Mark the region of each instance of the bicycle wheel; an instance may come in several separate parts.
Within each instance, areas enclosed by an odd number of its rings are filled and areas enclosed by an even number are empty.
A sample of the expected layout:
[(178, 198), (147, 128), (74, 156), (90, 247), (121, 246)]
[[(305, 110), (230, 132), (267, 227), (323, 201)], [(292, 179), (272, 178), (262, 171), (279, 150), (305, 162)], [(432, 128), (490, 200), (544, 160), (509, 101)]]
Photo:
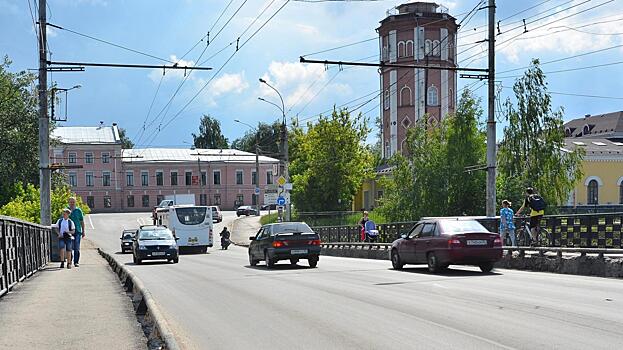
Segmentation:
[(542, 229), (542, 227), (539, 231), (539, 245), (543, 247), (546, 247), (553, 246), (553, 242), (551, 239), (549, 232), (545, 229)]
[(530, 244), (529, 232), (528, 231), (527, 233), (525, 228), (521, 228), (517, 230), (516, 235), (517, 242), (518, 246), (529, 246)]

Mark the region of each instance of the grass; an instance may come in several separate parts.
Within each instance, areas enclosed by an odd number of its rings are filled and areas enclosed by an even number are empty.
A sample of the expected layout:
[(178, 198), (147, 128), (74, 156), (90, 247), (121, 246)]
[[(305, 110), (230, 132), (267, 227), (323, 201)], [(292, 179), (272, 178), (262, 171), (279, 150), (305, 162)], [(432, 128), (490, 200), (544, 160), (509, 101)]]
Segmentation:
[(275, 212), (275, 213), (268, 214), (261, 216), (260, 221), (261, 225), (264, 225), (277, 222), (278, 217), (278, 213)]

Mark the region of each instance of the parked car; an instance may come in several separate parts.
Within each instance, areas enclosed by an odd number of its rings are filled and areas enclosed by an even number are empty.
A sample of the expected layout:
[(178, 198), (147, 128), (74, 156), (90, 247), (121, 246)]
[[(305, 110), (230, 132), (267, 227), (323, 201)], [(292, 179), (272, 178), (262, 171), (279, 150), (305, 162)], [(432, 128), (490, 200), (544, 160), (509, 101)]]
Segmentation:
[(120, 240), (121, 240), (121, 252), (124, 253), (128, 252), (132, 252), (132, 247), (133, 239), (135, 235), (138, 231), (134, 229), (132, 230), (123, 230)]
[(250, 215), (255, 215), (257, 214), (257, 210), (254, 207), (250, 206), (239, 206), (236, 211), (236, 215), (239, 217), (243, 215), (249, 216)]
[(212, 215), (213, 221), (218, 223), (223, 221), (223, 217), (219, 206), (210, 206), (210, 207), (212, 211)]
[(177, 239), (168, 228), (164, 226), (147, 225), (141, 226), (134, 238), (132, 247), (133, 255), (133, 263), (140, 264), (145, 260), (166, 260), (175, 263), (179, 263), (179, 249), (176, 242)]
[(476, 265), (484, 272), (490, 272), (493, 268), (494, 263), (502, 258), (502, 241), (499, 234), (490, 232), (476, 220), (456, 218), (439, 218), (420, 221), (409, 232), (393, 242), (390, 252), (390, 258), (394, 269), (400, 269), (406, 264), (420, 264), (427, 263), (430, 272), (438, 272), (446, 268), (450, 265)]
[(315, 268), (318, 264), (321, 249), (320, 244), (320, 237), (306, 224), (302, 222), (287, 222), (263, 225), (256, 235), (249, 238), (251, 241), (248, 251), (249, 257), (249, 262), (251, 266), (256, 266), (259, 261), (265, 261), (268, 268), (273, 267), (279, 260), (289, 260), (292, 265), (296, 265), (300, 259), (307, 259), (310, 267)]

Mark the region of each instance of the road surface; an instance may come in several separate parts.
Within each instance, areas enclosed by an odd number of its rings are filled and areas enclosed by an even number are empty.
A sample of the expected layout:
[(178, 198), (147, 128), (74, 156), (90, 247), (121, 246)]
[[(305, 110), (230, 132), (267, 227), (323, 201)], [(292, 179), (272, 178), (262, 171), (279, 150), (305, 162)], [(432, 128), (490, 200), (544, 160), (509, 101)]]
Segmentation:
[[(397, 271), (391, 270), (389, 261), (354, 259), (322, 256), (317, 269), (309, 269), (304, 261), (295, 268), (283, 261), (270, 271), (262, 265), (249, 267), (246, 249), (234, 246), (225, 251), (218, 249), (218, 233), (224, 224), (230, 225), (235, 216), (233, 212), (224, 212), (224, 223), (215, 225), (215, 248), (203, 255), (181, 255), (179, 264), (153, 263), (133, 265), (131, 255), (118, 253), (114, 256), (132, 269), (152, 293), (184, 348), (193, 349), (523, 349), (616, 349), (623, 345), (623, 280), (496, 269), (494, 274), (481, 274), (477, 268), (459, 267), (440, 275), (429, 274), (424, 266)], [(135, 214), (93, 214), (87, 218), (88, 236), (100, 247), (111, 253), (119, 252), (119, 238), (122, 229), (136, 227), (139, 222), (149, 222), (149, 213)]]

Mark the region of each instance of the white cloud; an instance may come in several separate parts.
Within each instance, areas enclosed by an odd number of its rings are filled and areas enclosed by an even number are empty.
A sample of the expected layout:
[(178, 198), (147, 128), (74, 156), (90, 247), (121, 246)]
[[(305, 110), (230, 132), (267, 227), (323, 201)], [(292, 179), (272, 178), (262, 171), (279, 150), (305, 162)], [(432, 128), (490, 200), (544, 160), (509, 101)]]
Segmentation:
[(57, 37), (58, 35), (58, 33), (53, 27), (47, 26), (46, 31), (46, 35), (49, 37)]
[(295, 26), (298, 31), (302, 33), (307, 35), (316, 36), (320, 35), (320, 32), (317, 27), (310, 25), (299, 23), (298, 22)]
[[(305, 103), (311, 99), (315, 93), (315, 89), (308, 89), (312, 83), (316, 89), (322, 86), (324, 81), (326, 81), (327, 75), (324, 66), (315, 64), (304, 64), (296, 62), (279, 62), (273, 61), (269, 66), (268, 72), (264, 74), (263, 78), (280, 91), (284, 97), (286, 105), (291, 106), (296, 103)], [(260, 94), (264, 97), (277, 97), (274, 91), (264, 84), (260, 84)]]
[(244, 76), (244, 70), (243, 72), (234, 74), (224, 74), (220, 77), (214, 80), (211, 84), (209, 88), (210, 93), (214, 96), (219, 96), (228, 93), (241, 93), (249, 87), (249, 85)]

